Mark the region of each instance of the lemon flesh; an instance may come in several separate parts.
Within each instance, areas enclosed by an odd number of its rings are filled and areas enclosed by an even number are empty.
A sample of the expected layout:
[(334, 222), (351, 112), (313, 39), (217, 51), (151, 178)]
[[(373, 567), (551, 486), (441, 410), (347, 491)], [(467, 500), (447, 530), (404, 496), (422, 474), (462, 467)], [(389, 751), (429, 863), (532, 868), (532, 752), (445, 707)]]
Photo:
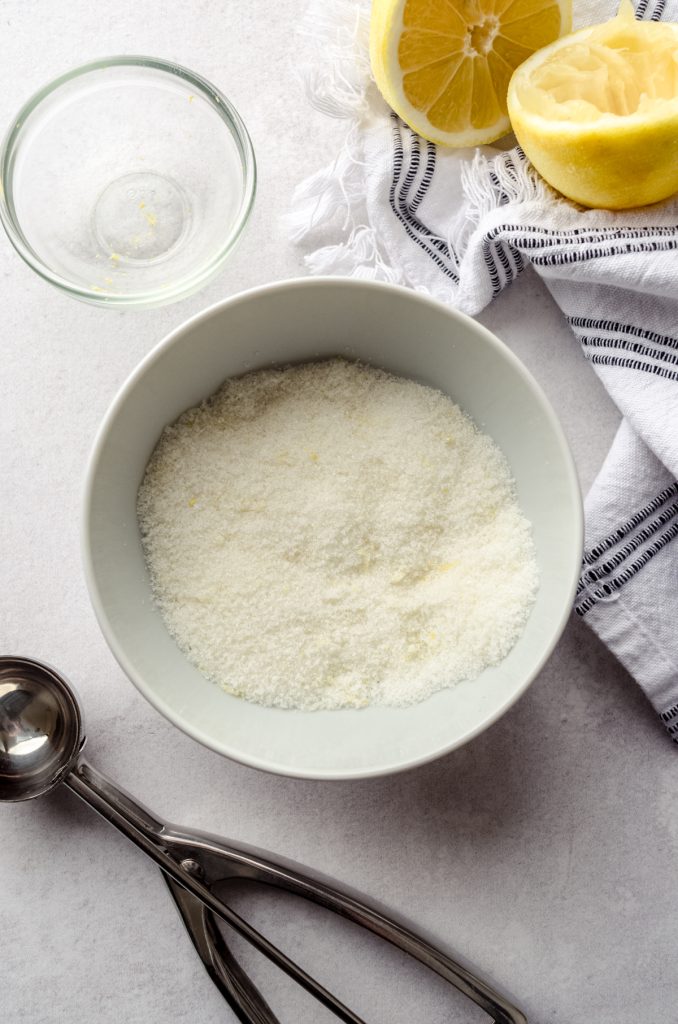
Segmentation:
[(446, 146), (459, 147), (488, 143), (510, 131), (506, 102), (508, 84), (514, 69), (534, 52), (570, 29), (570, 0), (373, 0), (370, 33), (370, 58), (376, 82), (386, 101), (414, 130), (427, 139)]
[(527, 156), (546, 181), (569, 198), (585, 206), (618, 209), (640, 206), (660, 201), (678, 191), (678, 25), (636, 21), (629, 0), (624, 0), (617, 17), (605, 24), (581, 30), (538, 51), (514, 72), (508, 91), (508, 109), (514, 133)]

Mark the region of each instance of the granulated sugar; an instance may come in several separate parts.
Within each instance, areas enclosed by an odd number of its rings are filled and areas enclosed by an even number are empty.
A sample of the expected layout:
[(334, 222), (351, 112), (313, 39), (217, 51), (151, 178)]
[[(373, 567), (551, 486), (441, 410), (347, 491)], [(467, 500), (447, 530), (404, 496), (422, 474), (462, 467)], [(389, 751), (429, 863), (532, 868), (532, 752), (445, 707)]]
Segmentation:
[(534, 601), (538, 579), (531, 529), (517, 503), (509, 468), (499, 448), (444, 394), (378, 370), (337, 359), (278, 370), (258, 371), (228, 382), (209, 400), (166, 428), (150, 461), (139, 493), (138, 514), (157, 604), (179, 646), (204, 674), (229, 692), (266, 705), (310, 709), (410, 704), (501, 661), (520, 636)]

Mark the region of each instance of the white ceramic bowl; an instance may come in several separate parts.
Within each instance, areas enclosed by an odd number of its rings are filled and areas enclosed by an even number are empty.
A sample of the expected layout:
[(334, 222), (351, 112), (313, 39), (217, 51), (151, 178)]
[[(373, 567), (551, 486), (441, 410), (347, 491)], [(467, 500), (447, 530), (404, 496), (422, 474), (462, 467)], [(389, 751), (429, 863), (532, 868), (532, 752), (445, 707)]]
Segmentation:
[[(92, 601), (105, 637), (125, 672), (151, 704), (183, 731), (217, 752), (257, 768), (288, 775), (324, 779), (355, 778), (390, 773), (424, 763), (464, 743), (489, 726), (524, 692), (553, 650), (570, 612), (582, 554), (582, 508), (575, 468), (559, 424), (543, 393), (515, 356), (496, 337), (464, 315), (409, 290), (363, 281), (318, 278), (283, 282), (238, 295), (199, 314), (160, 343), (136, 369), (114, 400), (96, 439), (89, 466), (84, 507), (84, 563)], [(266, 708), (226, 694), (189, 663), (169, 635), (153, 603), (136, 518), (136, 495), (146, 464), (164, 426), (217, 389), (225, 378), (258, 367), (338, 355), (367, 362), (436, 387), (450, 395), (503, 448), (515, 476), (520, 504), (533, 525), (541, 578), (538, 596), (524, 634), (502, 664), (411, 707), (309, 712)]]

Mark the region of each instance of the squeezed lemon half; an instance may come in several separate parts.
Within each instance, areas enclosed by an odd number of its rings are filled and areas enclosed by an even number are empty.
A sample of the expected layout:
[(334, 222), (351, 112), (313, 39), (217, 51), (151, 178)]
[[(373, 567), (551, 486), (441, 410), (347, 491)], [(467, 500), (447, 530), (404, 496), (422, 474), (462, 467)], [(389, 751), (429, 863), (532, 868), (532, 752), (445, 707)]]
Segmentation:
[(570, 0), (373, 0), (370, 33), (370, 57), (375, 80), (386, 101), (414, 130), (427, 139), (446, 146), (459, 147), (488, 143), (511, 130), (506, 103), (508, 84), (514, 69), (535, 51), (571, 28)]
[(623, 0), (617, 17), (604, 24), (581, 30), (538, 51), (515, 71), (508, 89), (508, 109), (513, 129), (525, 153), (547, 182), (571, 199), (585, 206), (619, 209), (655, 203), (678, 191), (678, 25), (636, 21), (630, 0)]

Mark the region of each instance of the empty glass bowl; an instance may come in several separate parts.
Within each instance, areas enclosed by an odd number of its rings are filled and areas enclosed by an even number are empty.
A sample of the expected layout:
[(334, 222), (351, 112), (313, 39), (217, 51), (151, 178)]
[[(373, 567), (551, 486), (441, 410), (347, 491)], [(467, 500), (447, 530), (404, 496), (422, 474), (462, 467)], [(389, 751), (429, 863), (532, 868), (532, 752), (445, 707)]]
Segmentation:
[(256, 178), (254, 154), (245, 125), (229, 101), (208, 81), (176, 64), (144, 57), (115, 57), (72, 70), (41, 90), (22, 108), (0, 149), (0, 219), (19, 254), (41, 276), (74, 297), (100, 305), (123, 307), (155, 306), (180, 299), (200, 288), (220, 269), (243, 229), (253, 202)]

